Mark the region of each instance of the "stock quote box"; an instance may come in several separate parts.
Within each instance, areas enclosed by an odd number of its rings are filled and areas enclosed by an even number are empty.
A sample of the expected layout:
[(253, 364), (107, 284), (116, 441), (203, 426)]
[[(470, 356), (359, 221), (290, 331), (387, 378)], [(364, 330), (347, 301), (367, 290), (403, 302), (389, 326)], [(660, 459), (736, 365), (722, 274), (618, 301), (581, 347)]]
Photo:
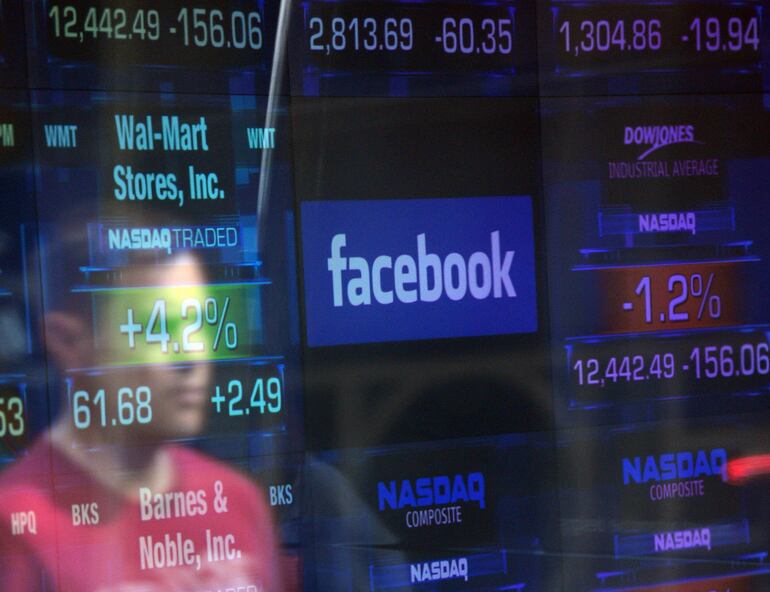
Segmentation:
[[(548, 211), (551, 313), (556, 369), (558, 420), (560, 427), (756, 411), (764, 413), (770, 386), (770, 350), (767, 300), (769, 243), (766, 230), (770, 189), (767, 145), (770, 117), (766, 95), (619, 97), (544, 100), (544, 189)], [(751, 127), (757, 134), (741, 133)]]
[[(36, 252), (34, 248), (36, 226), (34, 200), (24, 198), (32, 191), (34, 180), (32, 135), (28, 107), (28, 92), (4, 90), (0, 92), (0, 191), (4, 198), (0, 225), (0, 467), (27, 455), (34, 437), (48, 424), (50, 411), (46, 397), (41, 334), (38, 321), (40, 316), (36, 298), (39, 294)], [(4, 29), (10, 25), (7, 21), (2, 25)]]
[(537, 323), (532, 202), (529, 197), (304, 202), (301, 207), (307, 335), (308, 346), (316, 346), (524, 333), (536, 332)]
[[(32, 133), (29, 112), (29, 94), (24, 91), (4, 91), (0, 92), (0, 193), (2, 197), (2, 214), (0, 218), (0, 471), (0, 494), (3, 500), (0, 512), (0, 559), (6, 579), (0, 587), (7, 588), (30, 589), (45, 579), (43, 565), (37, 565), (25, 570), (8, 568), (28, 560), (28, 544), (44, 530), (44, 519), (36, 502), (38, 495), (53, 495), (50, 438), (38, 437), (49, 426), (52, 410), (47, 395), (42, 333), (40, 328), (39, 289), (39, 269), (35, 246), (37, 242), (34, 195), (34, 171)], [(12, 41), (8, 11), (14, 9), (13, 3), (3, 4), (0, 48)], [(4, 59), (0, 68), (4, 82), (8, 81), (8, 53), (0, 49)], [(52, 537), (41, 545), (50, 556), (55, 558), (57, 551)]]
[[(35, 172), (46, 322), (60, 314), (77, 320), (91, 344), (78, 359), (59, 360), (58, 374), (49, 387), (53, 398), (62, 400), (73, 432), (99, 434), (93, 449), (145, 445), (148, 431), (159, 430), (161, 441), (189, 440), (218, 458), (242, 458), (302, 448), (298, 318), (288, 121), (285, 105), (279, 100), (269, 109), (266, 97), (215, 95), (168, 95), (62, 91), (33, 93), (33, 135), (38, 156)], [(53, 322), (47, 334), (53, 339), (62, 335)]]

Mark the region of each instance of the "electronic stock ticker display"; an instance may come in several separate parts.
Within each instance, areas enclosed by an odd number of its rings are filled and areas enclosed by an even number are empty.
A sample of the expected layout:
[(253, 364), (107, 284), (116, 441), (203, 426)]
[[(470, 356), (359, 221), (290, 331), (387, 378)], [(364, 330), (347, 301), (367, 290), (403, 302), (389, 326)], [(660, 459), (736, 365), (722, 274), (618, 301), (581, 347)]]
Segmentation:
[(224, 1), (8, 0), (0, 7), (0, 589), (47, 591), (538, 591), (749, 592), (770, 587), (768, 512), (770, 356), (770, 27), (767, 1), (381, 0)]

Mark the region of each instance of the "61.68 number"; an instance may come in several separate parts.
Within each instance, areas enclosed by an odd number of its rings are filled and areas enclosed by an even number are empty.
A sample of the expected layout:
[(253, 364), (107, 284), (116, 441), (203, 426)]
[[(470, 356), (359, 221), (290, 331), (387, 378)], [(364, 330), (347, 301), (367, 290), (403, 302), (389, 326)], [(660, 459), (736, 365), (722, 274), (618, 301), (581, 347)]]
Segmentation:
[(127, 426), (135, 424), (149, 424), (152, 420), (152, 409), (151, 405), (152, 395), (150, 388), (146, 386), (140, 386), (135, 389), (124, 387), (118, 388), (116, 406), (108, 405), (107, 396), (105, 389), (100, 389), (92, 396), (88, 391), (82, 390), (76, 391), (72, 398), (72, 409), (74, 425), (77, 429), (84, 430), (89, 428), (93, 425), (97, 427), (120, 426)]

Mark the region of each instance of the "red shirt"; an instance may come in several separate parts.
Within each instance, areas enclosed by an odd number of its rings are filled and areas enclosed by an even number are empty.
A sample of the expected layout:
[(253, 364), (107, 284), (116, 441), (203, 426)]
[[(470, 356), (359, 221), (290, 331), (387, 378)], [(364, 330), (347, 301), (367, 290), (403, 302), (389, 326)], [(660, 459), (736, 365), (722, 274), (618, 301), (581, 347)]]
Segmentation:
[(160, 493), (144, 488), (125, 497), (102, 485), (54, 449), (46, 438), (33, 445), (26, 457), (0, 476), (0, 591), (56, 590), (62, 592), (149, 592), (172, 591), (197, 592), (270, 592), (280, 590), (278, 560), (269, 508), (259, 490), (238, 472), (193, 450), (179, 446), (167, 446), (175, 473), (173, 486)]

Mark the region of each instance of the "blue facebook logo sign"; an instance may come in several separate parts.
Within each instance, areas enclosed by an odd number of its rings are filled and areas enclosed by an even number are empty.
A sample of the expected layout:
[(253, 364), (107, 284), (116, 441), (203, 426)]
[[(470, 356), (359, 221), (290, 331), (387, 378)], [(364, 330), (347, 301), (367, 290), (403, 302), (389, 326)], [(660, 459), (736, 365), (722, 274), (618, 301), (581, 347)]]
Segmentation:
[(529, 197), (488, 197), (480, 198), (353, 201), (314, 201), (301, 204), (307, 337), (309, 346), (318, 346), (536, 332), (537, 320), (532, 203)]

